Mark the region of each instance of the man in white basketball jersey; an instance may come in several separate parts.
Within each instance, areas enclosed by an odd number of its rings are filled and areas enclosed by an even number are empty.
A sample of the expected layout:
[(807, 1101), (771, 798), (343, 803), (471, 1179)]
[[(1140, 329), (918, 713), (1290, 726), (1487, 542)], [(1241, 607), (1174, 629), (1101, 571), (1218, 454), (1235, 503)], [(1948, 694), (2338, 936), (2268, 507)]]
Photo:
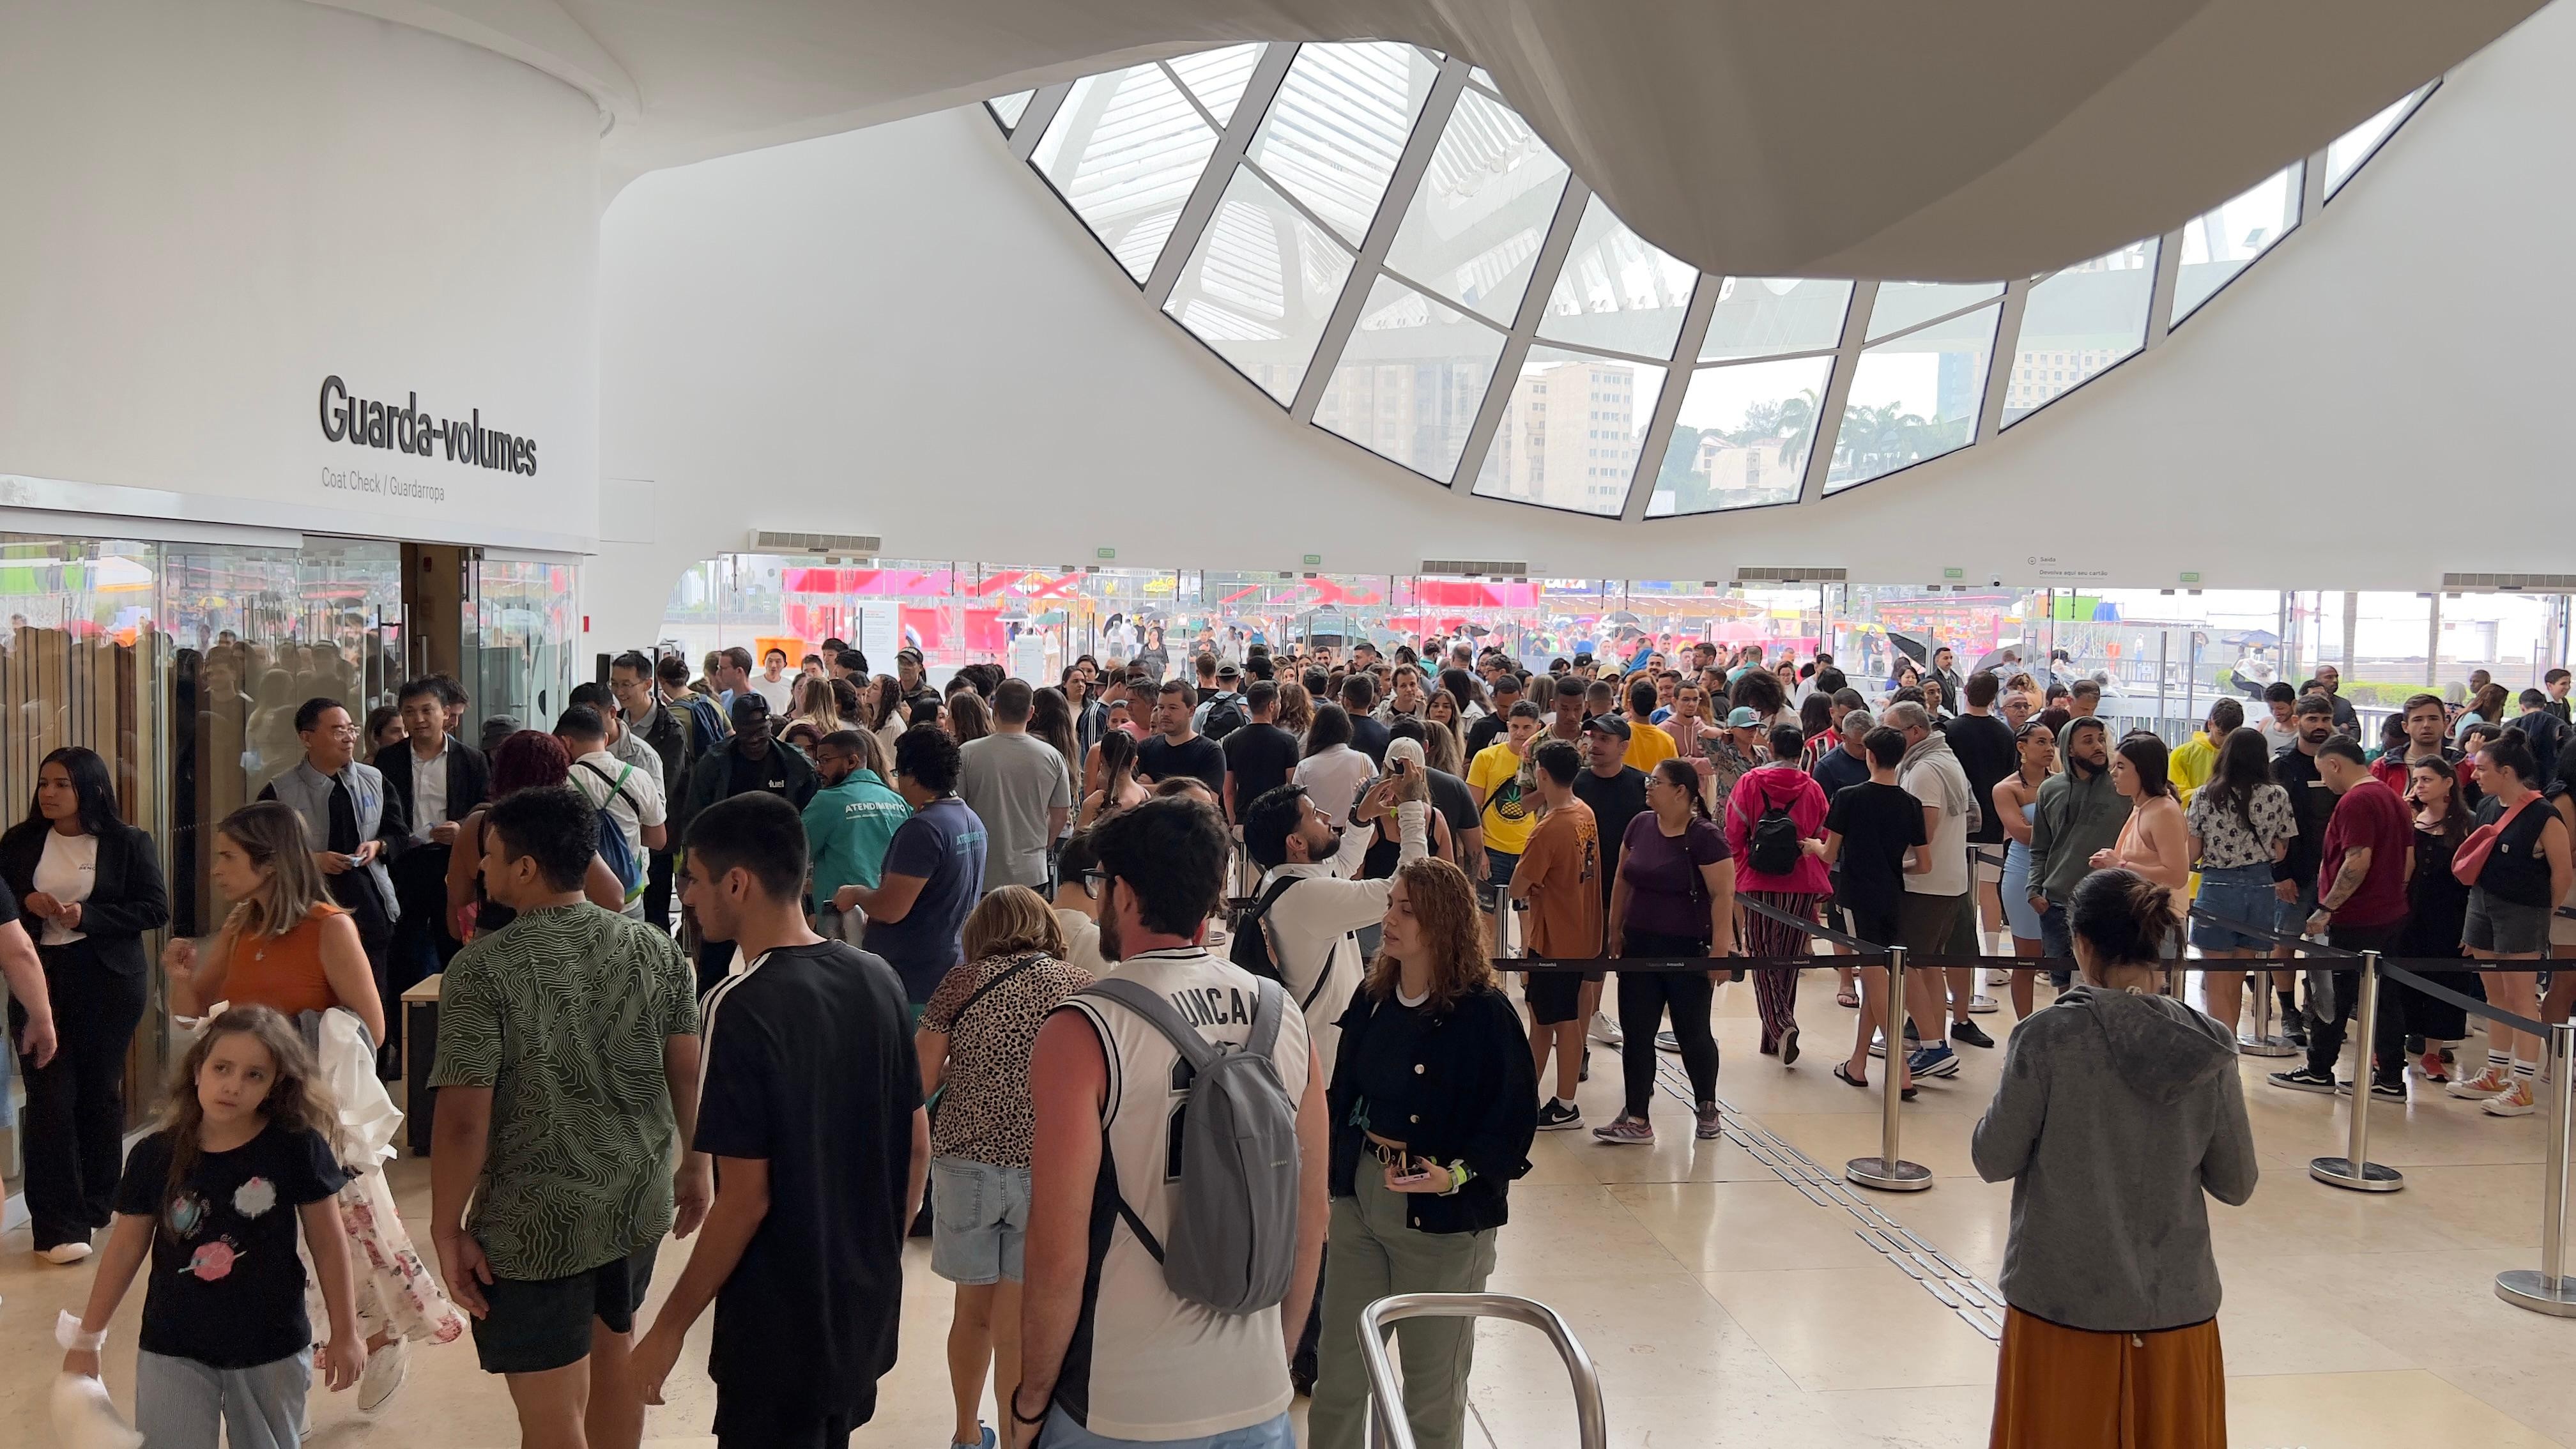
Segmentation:
[[(1304, 1021), (1294, 1009), (1285, 1011), (1272, 1052), (1281, 1082), (1298, 1105), (1299, 1180), (1296, 1268), (1281, 1307), (1234, 1317), (1181, 1298), (1166, 1287), (1161, 1266), (1118, 1216), (1119, 1196), (1160, 1240), (1169, 1236), (1189, 1072), (1179, 1052), (1147, 1021), (1110, 1001), (1078, 996), (1056, 1011), (1040, 1030), (1031, 1065), (1036, 1121), (1025, 1260), (1022, 1377), (1007, 1404), (1017, 1444), (1043, 1431), (1044, 1449), (1082, 1449), (1133, 1443), (1212, 1449), (1294, 1449), (1288, 1354), (1313, 1303), (1328, 1215), (1326, 1111)], [(1232, 842), (1218, 811), (1191, 798), (1152, 799), (1108, 818), (1091, 831), (1099, 861), (1100, 949), (1116, 977), (1141, 982), (1162, 994), (1210, 1043), (1240, 1048), (1248, 1038), (1261, 980), (1204, 949), (1208, 916), (1222, 899)], [(1104, 1188), (1104, 1146), (1117, 1196)]]

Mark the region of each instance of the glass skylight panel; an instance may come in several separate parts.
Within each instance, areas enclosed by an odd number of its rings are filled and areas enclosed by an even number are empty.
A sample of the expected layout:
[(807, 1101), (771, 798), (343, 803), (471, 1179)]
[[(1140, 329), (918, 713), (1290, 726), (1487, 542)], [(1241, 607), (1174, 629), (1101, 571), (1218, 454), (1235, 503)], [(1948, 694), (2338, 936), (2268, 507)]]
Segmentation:
[(1264, 48), (1256, 43), (1203, 51), (1166, 62), (1221, 127), (1228, 124)]
[(2297, 161), (2218, 208), (2184, 224), (2172, 318), (2177, 325), (2245, 267), (2298, 224), (2304, 163)]
[(1996, 304), (1944, 321), (1865, 350), (1858, 361), (1824, 490), (1830, 493), (1969, 445), (1973, 440), (2001, 307)]
[(1392, 279), (1378, 278), (1315, 412), (1315, 424), (1444, 484), (1454, 476), (1462, 450), (1492, 378), (1504, 341), (1503, 333)]
[(1214, 149), (1217, 137), (1167, 74), (1155, 64), (1075, 81), (1031, 156), (1031, 164), (1046, 177), (1139, 284), (1148, 276), (1181, 210)]
[(1238, 168), (1163, 309), (1283, 406), (1292, 402), (1352, 267), (1352, 255), (1247, 168)]
[(2428, 86), (2411, 92), (2329, 144), (2325, 155), (2324, 196), (2330, 200), (2394, 130), (2407, 119), (2432, 88)]
[(1961, 284), (1892, 281), (1880, 283), (1868, 324), (1868, 339), (1876, 342), (1904, 329), (1960, 309), (1978, 301), (1999, 297), (2005, 288), (2002, 282)]
[(986, 104), (1005, 132), (1015, 130), (1035, 93), (1033, 89), (990, 99)]
[(1299, 50), (1248, 149), (1248, 157), (1277, 186), (1307, 206), (1348, 243), (1357, 247), (1369, 226), (1437, 74), (1437, 66), (1414, 46), (1375, 43), (1303, 45)]
[(1596, 195), (1589, 202), (1538, 328), (1541, 338), (1655, 357), (1670, 356), (1698, 276), (1697, 270), (1650, 245), (1625, 226)]
[(2007, 382), (2002, 425), (2007, 427), (2100, 372), (2136, 353), (2143, 346), (2149, 317), (2159, 241), (2150, 239), (2061, 271), (2033, 285), (2026, 299), (2011, 376)]
[(1720, 294), (1698, 354), (1702, 361), (1773, 356), (1787, 353), (1832, 350), (1839, 345), (1852, 290), (1849, 281), (1781, 278), (1728, 277), (1716, 280)]
[(1770, 504), (1793, 503), (1799, 498), (1833, 365), (1831, 355), (1700, 368), (1693, 373), (1650, 495), (1645, 517), (1659, 518)]
[(1665, 368), (1561, 349), (1533, 347), (1525, 358), (1474, 488), (1474, 494), (1601, 516), (1616, 516), (1623, 510), (1637, 467), (1640, 443), (1652, 419)]
[(1568, 175), (1568, 168), (1514, 112), (1476, 90), (1464, 89), (1388, 253), (1387, 268), (1507, 326), (1513, 322)]

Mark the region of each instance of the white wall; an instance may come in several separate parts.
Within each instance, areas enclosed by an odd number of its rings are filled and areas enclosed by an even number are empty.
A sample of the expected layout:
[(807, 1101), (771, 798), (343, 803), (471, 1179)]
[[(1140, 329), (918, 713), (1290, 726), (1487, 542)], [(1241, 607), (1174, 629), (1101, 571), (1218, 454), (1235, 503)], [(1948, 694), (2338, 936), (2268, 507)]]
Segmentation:
[(2116, 585), (2170, 585), (2191, 569), (2210, 587), (2425, 588), (2445, 569), (2566, 570), (2575, 511), (2562, 473), (2572, 302), (2562, 256), (2576, 223), (2576, 95), (2563, 80), (2576, 48), (2576, 8), (2556, 6), (2462, 68), (2356, 182), (2169, 341), (1998, 439), (1814, 506), (1628, 526), (1451, 494), (1286, 416), (1141, 300), (1069, 212), (1012, 161), (980, 111), (955, 112), (642, 177), (608, 211), (602, 244), (603, 472), (630, 479), (652, 543), (611, 546), (587, 585), (604, 636), (649, 637), (677, 570), (762, 526), (881, 533), (888, 556), (1065, 564), (1114, 545), (1120, 565), (1291, 569), (1312, 551), (1334, 572), (1410, 571), (1424, 557), (1524, 558), (1547, 575), (1724, 578), (1739, 564), (1841, 565), (1872, 581), (2094, 578)]
[[(584, 548), (597, 533), (595, 321), (600, 113), (589, 97), (522, 64), (436, 35), (300, 0), (0, 0), (0, 475), (17, 475), (0, 499), (60, 507), (64, 502), (332, 532), (563, 548)], [(534, 477), (324, 441), (318, 390), (335, 373), (362, 397), (404, 400), (539, 441)], [(444, 491), (443, 501), (325, 486), (325, 471), (354, 469)]]

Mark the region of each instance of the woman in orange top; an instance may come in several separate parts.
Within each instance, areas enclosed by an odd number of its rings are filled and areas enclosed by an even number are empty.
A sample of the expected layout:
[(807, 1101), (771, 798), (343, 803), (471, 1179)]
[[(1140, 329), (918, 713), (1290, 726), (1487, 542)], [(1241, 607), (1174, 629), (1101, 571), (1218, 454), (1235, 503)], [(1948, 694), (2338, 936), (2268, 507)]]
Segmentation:
[[(271, 1007), (292, 1019), (301, 1012), (343, 1007), (363, 1021), (372, 1042), (384, 1040), (384, 1008), (355, 925), (347, 912), (331, 903), (302, 819), (285, 804), (261, 801), (236, 810), (219, 822), (209, 881), (236, 905), (204, 951), (188, 939), (173, 939), (163, 954), (174, 1014), (197, 1015), (217, 1001)], [(359, 1384), (359, 1409), (372, 1414), (405, 1382), (411, 1342), (451, 1343), (465, 1332), (465, 1322), (420, 1258), (374, 1157), (344, 1164), (352, 1174), (334, 1198), (349, 1239), (360, 1324), (367, 1332), (368, 1359)]]
[(267, 1006), (292, 1019), (303, 1011), (345, 1007), (365, 1024), (372, 1040), (384, 1040), (385, 1014), (356, 926), (346, 911), (330, 903), (300, 818), (285, 804), (263, 802), (239, 808), (219, 823), (209, 881), (235, 907), (201, 956), (193, 940), (173, 939), (164, 954), (174, 1013), (194, 1016), (216, 1001)]

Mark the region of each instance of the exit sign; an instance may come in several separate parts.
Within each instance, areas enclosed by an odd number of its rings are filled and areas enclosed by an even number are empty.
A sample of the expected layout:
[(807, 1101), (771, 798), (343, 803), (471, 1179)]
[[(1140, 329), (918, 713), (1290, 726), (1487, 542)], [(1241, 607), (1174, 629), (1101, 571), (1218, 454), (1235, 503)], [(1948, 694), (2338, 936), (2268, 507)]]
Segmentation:
[(1307, 553), (1302, 556), (1302, 563), (1306, 566), (1319, 566), (1322, 562), (1322, 555), (1315, 553)]
[(1943, 571), (1944, 580), (1962, 580), (1965, 576), (1964, 567), (1945, 567)]
[(2199, 585), (2202, 581), (2202, 574), (2197, 571), (2184, 571), (2179, 574), (2180, 583), (2186, 585)]
[(1100, 547), (1095, 549), (1095, 558), (1102, 560), (1114, 560), (1116, 556), (1116, 550), (1111, 547)]

